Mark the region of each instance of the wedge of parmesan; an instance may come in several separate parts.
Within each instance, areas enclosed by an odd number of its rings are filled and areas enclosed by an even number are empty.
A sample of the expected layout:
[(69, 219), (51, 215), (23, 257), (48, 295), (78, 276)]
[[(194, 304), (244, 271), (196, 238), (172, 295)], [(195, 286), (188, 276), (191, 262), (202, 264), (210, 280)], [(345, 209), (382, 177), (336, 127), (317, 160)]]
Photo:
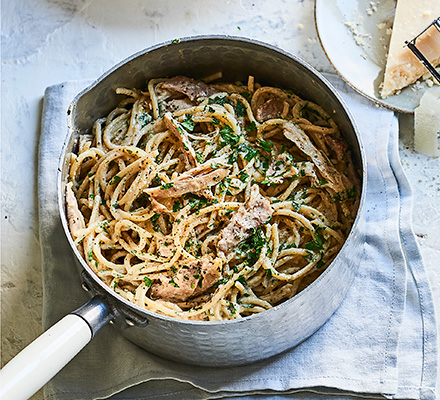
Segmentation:
[(431, 88), (424, 93), (420, 101), (420, 105), (415, 110), (414, 116), (415, 120), (414, 150), (419, 153), (434, 157), (439, 157), (440, 155), (438, 139), (440, 132), (440, 88)]
[[(405, 45), (405, 41), (409, 41), (419, 34), (431, 24), (436, 18), (440, 17), (440, 0), (398, 0), (394, 20), (392, 33), (387, 60), (383, 85), (381, 95), (385, 98), (399, 91), (417, 80), (424, 75), (427, 71), (423, 65), (417, 58)], [(417, 39), (416, 46), (429, 61), (436, 67), (440, 62), (440, 32), (433, 26)]]

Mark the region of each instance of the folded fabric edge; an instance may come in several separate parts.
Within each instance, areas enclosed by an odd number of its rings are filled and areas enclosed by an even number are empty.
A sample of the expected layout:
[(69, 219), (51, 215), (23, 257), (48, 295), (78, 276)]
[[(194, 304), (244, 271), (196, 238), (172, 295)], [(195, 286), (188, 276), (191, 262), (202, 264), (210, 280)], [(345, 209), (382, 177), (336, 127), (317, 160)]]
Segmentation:
[[(437, 399), (437, 392), (440, 379), (438, 367), (438, 331), (431, 287), (425, 269), (421, 253), (415, 237), (412, 223), (413, 217), (413, 206), (412, 189), (400, 162), (398, 146), (398, 140), (393, 141), (395, 142), (390, 143), (389, 152), (390, 165), (396, 180), (398, 183), (401, 205), (399, 224), (400, 233), (404, 248), (408, 266), (417, 286), (420, 305), (423, 330), (423, 360), (421, 381), (419, 390), (420, 394), (419, 398), (424, 400)], [(397, 116), (394, 122), (397, 123)]]
[[(45, 229), (48, 222), (52, 220), (53, 214), (53, 209), (58, 210), (57, 201), (57, 189), (49, 193), (43, 188), (49, 186), (57, 188), (57, 175), (52, 172), (57, 171), (59, 156), (64, 140), (67, 135), (67, 115), (68, 106), (73, 99), (75, 95), (85, 88), (92, 81), (88, 80), (78, 80), (65, 82), (49, 86), (45, 89), (43, 101), (41, 120), (41, 131), (39, 140), (38, 157), (38, 168), (37, 177), (38, 195), (39, 231), (41, 256), (44, 261), (45, 255), (45, 250), (44, 243), (41, 239), (45, 234)], [(43, 329), (47, 329), (51, 324), (51, 319), (47, 314), (47, 306), (45, 306), (47, 299), (47, 285), (50, 279), (45, 279), (44, 274), (45, 270), (43, 267), (43, 306), (42, 321)], [(62, 136), (52, 135), (46, 133), (58, 128), (66, 130)], [(70, 97), (71, 92), (73, 97), (66, 99), (64, 98), (66, 95)], [(45, 211), (51, 209), (50, 215)], [(43, 179), (45, 184), (40, 184)], [(49, 109), (54, 109), (50, 113)]]
[[(126, 391), (116, 393), (107, 400), (140, 400), (167, 399), (172, 398), (198, 400), (216, 400), (220, 399), (253, 400), (278, 400), (287, 399), (297, 400), (301, 399), (308, 400), (338, 400), (383, 399), (383, 395), (362, 392), (358, 393), (340, 391), (336, 389), (323, 386), (316, 386), (305, 388), (297, 388), (284, 391), (268, 390), (251, 390), (245, 393), (232, 391), (224, 391), (208, 392), (202, 389), (197, 388), (186, 382), (170, 382), (175, 386), (165, 393), (159, 395), (155, 392), (148, 391), (147, 387), (143, 388), (146, 384), (141, 384)], [(166, 379), (156, 381), (156, 386), (161, 383), (166, 384)]]

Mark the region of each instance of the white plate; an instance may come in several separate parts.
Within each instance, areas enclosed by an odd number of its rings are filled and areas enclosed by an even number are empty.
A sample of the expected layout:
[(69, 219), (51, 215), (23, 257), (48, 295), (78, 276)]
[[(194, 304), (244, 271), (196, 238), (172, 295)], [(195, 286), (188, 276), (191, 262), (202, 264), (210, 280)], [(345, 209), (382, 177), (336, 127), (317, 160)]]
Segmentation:
[(390, 36), (386, 30), (392, 26), (394, 14), (395, 0), (315, 0), (315, 20), (319, 38), (323, 48), (330, 62), (342, 78), (351, 86), (361, 94), (382, 105), (395, 110), (410, 113), (418, 106), (421, 97), (428, 87), (425, 82), (417, 82), (404, 89), (398, 94), (382, 99), (379, 92), (379, 86), (383, 80), (387, 52)]

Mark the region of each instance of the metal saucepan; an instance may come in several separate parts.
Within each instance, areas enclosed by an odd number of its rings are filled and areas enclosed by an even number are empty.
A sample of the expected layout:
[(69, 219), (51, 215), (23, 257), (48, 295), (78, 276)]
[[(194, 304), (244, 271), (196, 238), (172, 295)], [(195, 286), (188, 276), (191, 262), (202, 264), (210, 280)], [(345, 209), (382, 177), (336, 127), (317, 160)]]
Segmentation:
[[(185, 363), (210, 366), (224, 366), (246, 364), (275, 355), (293, 347), (310, 336), (328, 320), (341, 303), (355, 276), (363, 240), (364, 203), (366, 183), (366, 169), (364, 152), (354, 120), (340, 96), (327, 80), (302, 60), (273, 46), (248, 39), (224, 36), (205, 36), (172, 41), (151, 47), (132, 56), (111, 69), (75, 98), (71, 106), (68, 121), (69, 130), (60, 161), (59, 176), (59, 211), (66, 235), (77, 260), (85, 287), (93, 297), (87, 304), (65, 317), (12, 360), (1, 372), (4, 398), (20, 398), (29, 396), (51, 378), (85, 346), (101, 327), (111, 320), (120, 330), (121, 334), (144, 349), (159, 356)], [(179, 75), (186, 75), (197, 79), (219, 71), (223, 72), (224, 81), (246, 80), (248, 75), (253, 75), (258, 82), (293, 90), (304, 98), (319, 104), (335, 119), (348, 143), (362, 180), (362, 192), (358, 214), (347, 240), (330, 266), (309, 286), (291, 299), (272, 309), (242, 319), (216, 322), (207, 322), (175, 319), (147, 311), (127, 301), (115, 293), (98, 278), (82, 258), (70, 236), (66, 215), (64, 192), (70, 154), (73, 150), (78, 136), (90, 129), (95, 120), (109, 113), (120, 102), (115, 93), (116, 87), (143, 87), (147, 79)]]

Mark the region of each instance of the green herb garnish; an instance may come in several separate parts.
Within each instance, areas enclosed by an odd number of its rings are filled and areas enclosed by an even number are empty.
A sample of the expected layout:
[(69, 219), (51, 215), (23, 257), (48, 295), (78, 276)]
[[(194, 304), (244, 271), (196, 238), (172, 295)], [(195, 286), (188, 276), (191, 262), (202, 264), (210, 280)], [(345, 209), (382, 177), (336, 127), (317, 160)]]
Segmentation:
[(161, 215), (160, 213), (156, 213), (151, 217), (151, 221), (153, 222), (156, 222)]
[(249, 125), (245, 127), (245, 130), (248, 132), (254, 131), (258, 128), (257, 127), (254, 121), (251, 121), (253, 122)]
[(265, 151), (270, 152), (271, 152), (273, 147), (273, 143), (272, 142), (268, 142), (263, 140), (259, 140), (258, 142), (259, 146), (263, 148)]
[(246, 107), (239, 101), (238, 101), (235, 107), (235, 111), (237, 115), (237, 116), (241, 117), (246, 115)]
[(181, 202), (179, 200), (175, 200), (177, 201), (174, 201), (173, 208), (173, 212), (178, 212), (181, 208)]
[(229, 126), (227, 130), (225, 126), (220, 132), (221, 139), (220, 142), (222, 146), (229, 144), (232, 148), (236, 146), (240, 140), (240, 137), (232, 133), (233, 131)]
[(109, 183), (111, 185), (115, 184), (121, 181), (121, 178), (117, 175), (113, 176), (113, 177)]
[(147, 287), (151, 287), (152, 283), (152, 280), (149, 278), (147, 277), (145, 277), (143, 278), (145, 286)]
[(163, 190), (171, 188), (174, 184), (174, 182), (171, 182), (164, 184), (160, 186), (160, 189)]
[(181, 124), (185, 129), (191, 132), (193, 131), (195, 126), (195, 121), (194, 123), (192, 114), (188, 114), (187, 113), (186, 118)]
[(323, 245), (322, 240), (319, 235), (317, 231), (315, 231), (315, 240), (310, 241), (305, 244), (305, 248), (309, 250), (321, 250), (323, 249)]

